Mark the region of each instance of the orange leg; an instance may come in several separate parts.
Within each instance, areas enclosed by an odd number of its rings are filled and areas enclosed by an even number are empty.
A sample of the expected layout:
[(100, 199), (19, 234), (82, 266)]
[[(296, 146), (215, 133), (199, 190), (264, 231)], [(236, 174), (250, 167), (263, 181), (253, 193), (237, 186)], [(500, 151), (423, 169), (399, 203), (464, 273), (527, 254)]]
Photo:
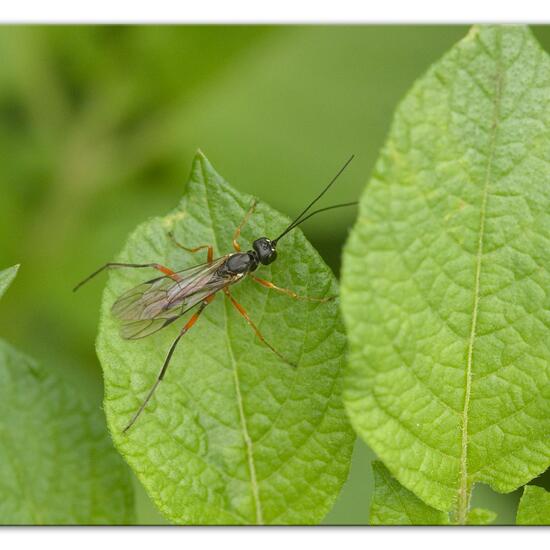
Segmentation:
[(213, 259), (213, 245), (203, 245), (193, 248), (189, 248), (183, 245), (176, 240), (171, 230), (168, 234), (171, 239), (175, 245), (191, 253), (195, 253), (201, 250), (207, 249), (207, 263), (211, 263)]
[(242, 250), (238, 242), (238, 238), (240, 237), (241, 230), (248, 220), (254, 211), (257, 204), (256, 198), (254, 199), (249, 209), (246, 213), (243, 219), (235, 231), (233, 239), (233, 246), (236, 251), (239, 252)]
[(297, 366), (289, 361), (281, 354), (266, 340), (257, 327), (250, 318), (246, 311), (232, 296), (227, 288), (223, 288), (224, 292), (238, 312), (244, 317), (246, 321), (249, 325), (255, 332), (260, 341), (266, 345), (270, 349), (281, 359), (292, 367), (296, 367)]
[(136, 421), (145, 408), (156, 389), (164, 377), (173, 354), (179, 341), (190, 329), (197, 321), (208, 304), (214, 299), (215, 295), (210, 295), (201, 304), (197, 311), (193, 314), (182, 329), (177, 337), (171, 345), (160, 372), (154, 384), (150, 390), (139, 408), (123, 431), (123, 433), (128, 431)]
[(160, 271), (171, 278), (176, 281), (181, 281), (182, 277), (169, 268), (160, 264), (155, 263), (150, 266)]
[(311, 301), (323, 303), (334, 299), (336, 297), (332, 296), (322, 298), (308, 297), (299, 295), (293, 291), (289, 289), (282, 288), (277, 286), (273, 283), (269, 281), (262, 279), (250, 274), (249, 276), (255, 281), (263, 286), (277, 291), (286, 294), (294, 299)]
[(181, 277), (174, 271), (167, 267), (157, 263), (137, 264), (113, 262), (109, 262), (101, 267), (75, 286), (73, 290), (74, 291), (78, 290), (81, 286), (100, 273), (105, 269), (116, 268), (154, 268), (176, 281), (180, 281)]

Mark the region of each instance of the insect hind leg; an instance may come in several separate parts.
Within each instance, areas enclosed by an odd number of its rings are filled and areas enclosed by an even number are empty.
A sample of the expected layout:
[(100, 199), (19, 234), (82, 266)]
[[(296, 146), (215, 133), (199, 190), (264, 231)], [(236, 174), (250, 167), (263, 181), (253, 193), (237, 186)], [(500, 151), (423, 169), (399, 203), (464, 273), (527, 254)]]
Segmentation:
[(199, 308), (191, 317), (184, 326), (172, 344), (168, 352), (162, 367), (156, 380), (143, 401), (139, 408), (130, 421), (122, 431), (122, 433), (126, 433), (135, 423), (147, 405), (161, 381), (163, 380), (174, 352), (180, 340), (197, 321), (208, 304), (214, 299), (214, 295), (211, 295), (202, 302)]
[(116, 268), (154, 268), (178, 282), (182, 278), (175, 272), (169, 268), (161, 264), (155, 263), (138, 264), (130, 263), (112, 262), (108, 262), (76, 285), (73, 289), (73, 291), (77, 291), (80, 287), (102, 272), (107, 269)]

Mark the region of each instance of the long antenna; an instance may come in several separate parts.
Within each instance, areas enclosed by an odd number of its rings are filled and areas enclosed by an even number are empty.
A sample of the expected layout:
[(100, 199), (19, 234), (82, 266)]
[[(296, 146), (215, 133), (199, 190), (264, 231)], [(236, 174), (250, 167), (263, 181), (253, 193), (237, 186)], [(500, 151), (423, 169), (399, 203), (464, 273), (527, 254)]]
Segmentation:
[(356, 202), (344, 203), (330, 206), (319, 209), (314, 211), (298, 221), (294, 223), (285, 230), (276, 240), (271, 242), (276, 242), (293, 229), (313, 216), (317, 214), (325, 211), (343, 207), (353, 206), (359, 204), (359, 201), (354, 201)]
[[(301, 219), (309, 210), (329, 189), (335, 182), (342, 173), (347, 167), (353, 159), (355, 155), (351, 155), (351, 156), (340, 169), (318, 196), (312, 201), (309, 204), (297, 217), (285, 230), (281, 235), (279, 235), (276, 239), (272, 240), (273, 244), (276, 245), (277, 241), (285, 235), (295, 227), (310, 217), (313, 213), (308, 216), (305, 218)], [(314, 213), (315, 213), (337, 207), (350, 205), (356, 203), (347, 203), (344, 205), (338, 205), (319, 210)]]
[(292, 228), (293, 229), (313, 216), (319, 213), (330, 210), (343, 207), (354, 206), (360, 203), (357, 201), (353, 201), (355, 202), (344, 203), (330, 206), (319, 209), (309, 214), (298, 222), (293, 225)]

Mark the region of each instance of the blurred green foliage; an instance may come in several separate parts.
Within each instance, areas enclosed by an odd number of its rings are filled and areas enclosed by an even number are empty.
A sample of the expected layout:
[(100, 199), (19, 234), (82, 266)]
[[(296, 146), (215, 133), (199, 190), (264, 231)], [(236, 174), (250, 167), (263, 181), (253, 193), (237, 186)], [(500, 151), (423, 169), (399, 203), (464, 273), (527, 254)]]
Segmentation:
[[(127, 26), (3, 27), (0, 35), (0, 267), (21, 263), (18, 279), (3, 300), (0, 316), (0, 334), (14, 345), (87, 389), (91, 402), (101, 403), (101, 371), (93, 350), (103, 281), (96, 281), (76, 296), (70, 291), (77, 281), (120, 251), (128, 233), (147, 217), (166, 213), (178, 203), (195, 149), (201, 148), (235, 188), (250, 192), (291, 217), (334, 173), (351, 152), (358, 156), (324, 204), (355, 199), (363, 188), (387, 132), (396, 104), (415, 80), (468, 30), (458, 26), (179, 26)], [(326, 522), (339, 523), (366, 523), (372, 488), (369, 449), (358, 443), (349, 480)], [(328, 213), (304, 224), (304, 232), (338, 274), (341, 248), (356, 213), (351, 209)], [(475, 505), (501, 510), (497, 522), (513, 521), (517, 497), (498, 497), (482, 488), (474, 497)], [(139, 516), (142, 522), (159, 522), (140, 488)], [(550, 28), (535, 28), (535, 33), (546, 49), (550, 49)]]

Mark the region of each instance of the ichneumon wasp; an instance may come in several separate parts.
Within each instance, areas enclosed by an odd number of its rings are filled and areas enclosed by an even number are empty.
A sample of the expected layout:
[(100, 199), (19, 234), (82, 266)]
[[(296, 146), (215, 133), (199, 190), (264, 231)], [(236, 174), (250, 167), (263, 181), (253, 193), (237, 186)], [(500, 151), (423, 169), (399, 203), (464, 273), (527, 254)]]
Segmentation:
[(172, 232), (167, 233), (175, 245), (191, 254), (203, 250), (207, 250), (207, 262), (177, 272), (159, 263), (134, 264), (130, 263), (109, 262), (94, 272), (76, 286), (74, 291), (104, 270), (112, 268), (152, 268), (161, 272), (162, 276), (147, 281), (125, 292), (112, 304), (111, 313), (121, 322), (120, 333), (123, 338), (132, 340), (148, 336), (169, 325), (196, 306), (196, 310), (183, 327), (170, 347), (158, 376), (139, 408), (122, 432), (125, 433), (136, 421), (145, 408), (159, 384), (163, 380), (173, 354), (179, 341), (197, 321), (201, 314), (220, 289), (253, 330), (262, 343), (286, 363), (294, 367), (286, 358), (265, 339), (246, 311), (232, 296), (229, 287), (247, 276), (259, 284), (297, 299), (325, 302), (334, 297), (320, 298), (300, 296), (291, 290), (279, 287), (270, 281), (252, 275), (262, 265), (269, 265), (277, 259), (277, 246), (280, 239), (309, 218), (319, 213), (337, 208), (356, 205), (357, 202), (344, 203), (322, 208), (308, 213), (312, 207), (329, 189), (353, 159), (353, 154), (321, 192), (279, 236), (274, 239), (263, 237), (255, 239), (250, 250), (243, 252), (238, 241), (242, 229), (254, 211), (257, 203), (253, 202), (233, 235), (233, 246), (236, 251), (214, 259), (212, 245), (202, 245), (192, 248), (186, 247), (177, 241)]

